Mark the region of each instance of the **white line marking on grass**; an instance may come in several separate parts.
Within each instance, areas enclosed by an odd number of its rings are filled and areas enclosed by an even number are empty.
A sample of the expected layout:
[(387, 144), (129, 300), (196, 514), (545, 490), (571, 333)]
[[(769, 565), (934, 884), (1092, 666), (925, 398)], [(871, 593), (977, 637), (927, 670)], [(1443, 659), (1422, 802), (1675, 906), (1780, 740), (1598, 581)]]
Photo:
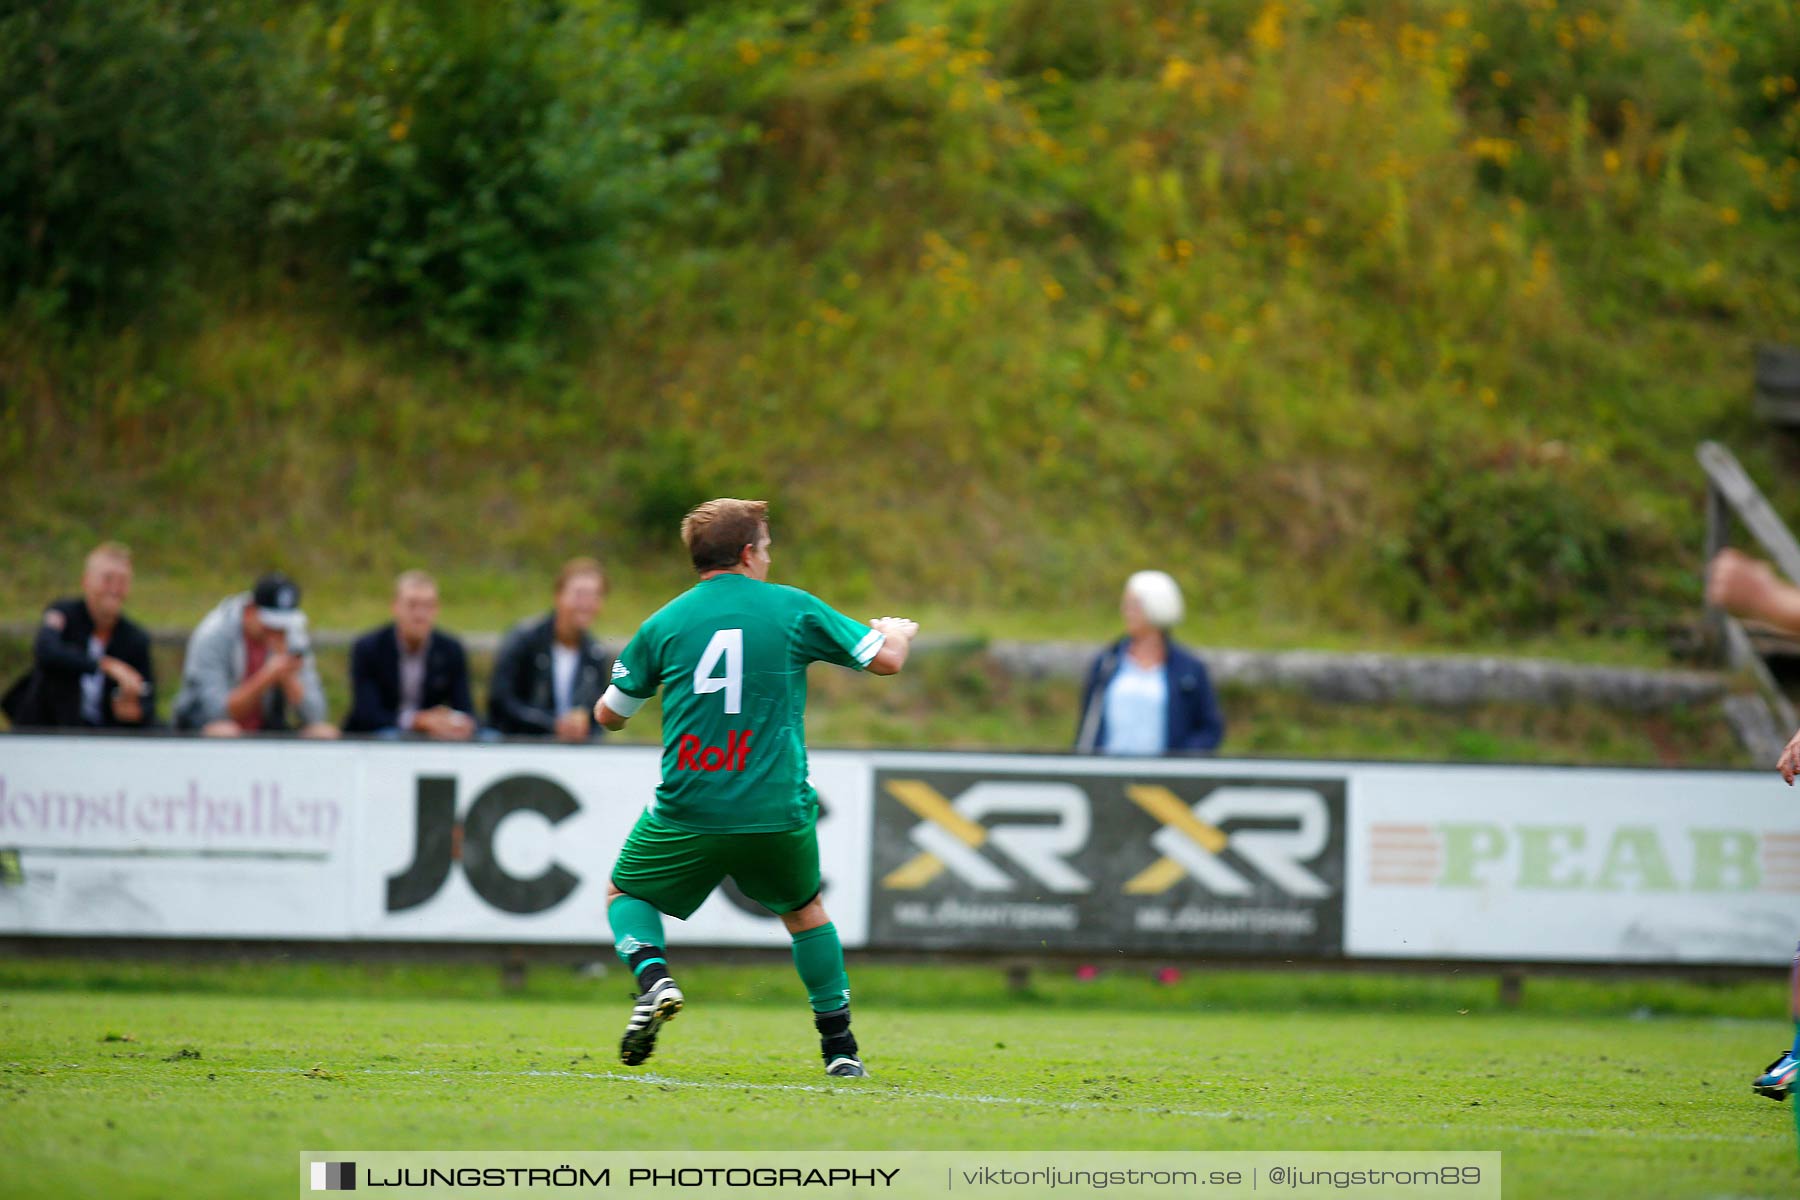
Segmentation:
[[(535, 1070), (513, 1071), (343, 1068), (345, 1078), (357, 1075), (411, 1076), (450, 1079), (478, 1077), (575, 1079), (639, 1084), (695, 1090), (827, 1094), (848, 1098), (921, 1101), (1042, 1108), (1067, 1112), (1108, 1111), (1133, 1114), (1214, 1120), (1269, 1121), (1359, 1129), (1405, 1129), (1477, 1134), (1500, 1133), (1543, 1137), (1628, 1139), (1651, 1142), (1698, 1142), (1751, 1145), (1766, 1145), (1767, 1136), (1653, 1131), (1638, 1129), (1593, 1129), (1487, 1125), (1467, 1126), (1444, 1123), (1384, 1121), (1373, 1127), (1349, 1122), (1324, 1122), (1302, 1115), (1230, 1110), (1204, 1110), (1115, 1102), (1065, 1101), (984, 1094), (950, 1093), (868, 1085), (788, 1084), (717, 1080), (688, 1080), (652, 1073), (626, 1073), (610, 1071)], [(277, 1074), (302, 1073), (282, 1068), (247, 1068), (250, 1073)]]

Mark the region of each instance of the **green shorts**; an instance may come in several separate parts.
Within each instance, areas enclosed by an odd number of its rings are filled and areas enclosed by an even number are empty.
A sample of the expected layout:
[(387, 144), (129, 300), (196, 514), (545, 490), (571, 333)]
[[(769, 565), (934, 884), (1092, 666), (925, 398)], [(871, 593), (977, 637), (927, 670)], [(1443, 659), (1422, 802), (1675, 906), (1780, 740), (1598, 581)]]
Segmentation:
[(815, 822), (791, 831), (705, 834), (685, 832), (647, 810), (636, 822), (613, 867), (612, 882), (621, 892), (645, 901), (669, 916), (686, 920), (728, 875), (745, 895), (780, 915), (797, 910), (817, 896), (822, 888)]

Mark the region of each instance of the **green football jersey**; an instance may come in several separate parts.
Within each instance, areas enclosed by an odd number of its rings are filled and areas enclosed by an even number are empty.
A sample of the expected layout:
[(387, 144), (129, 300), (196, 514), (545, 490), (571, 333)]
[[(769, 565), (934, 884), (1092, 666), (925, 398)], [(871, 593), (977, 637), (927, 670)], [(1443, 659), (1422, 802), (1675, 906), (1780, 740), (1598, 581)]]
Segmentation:
[(613, 664), (613, 685), (628, 696), (645, 700), (662, 688), (664, 754), (653, 811), (666, 822), (693, 833), (775, 832), (799, 828), (816, 817), (817, 797), (809, 781), (804, 735), (808, 664), (821, 660), (854, 669), (864, 669), (885, 642), (885, 635), (842, 615), (805, 591), (726, 572), (701, 581), (646, 620)]

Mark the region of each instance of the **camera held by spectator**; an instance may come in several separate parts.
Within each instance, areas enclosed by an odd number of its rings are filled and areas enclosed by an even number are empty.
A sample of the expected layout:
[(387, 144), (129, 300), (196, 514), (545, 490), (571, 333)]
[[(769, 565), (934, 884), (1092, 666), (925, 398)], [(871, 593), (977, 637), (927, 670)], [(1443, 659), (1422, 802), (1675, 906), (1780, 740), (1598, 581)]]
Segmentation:
[(271, 573), (259, 579), (251, 591), (228, 596), (204, 617), (189, 639), (184, 666), (182, 689), (175, 706), (175, 724), (179, 729), (196, 730), (213, 737), (295, 729), (307, 737), (337, 737), (338, 729), (326, 720), (326, 703), (307, 635), (298, 585), (281, 573)]

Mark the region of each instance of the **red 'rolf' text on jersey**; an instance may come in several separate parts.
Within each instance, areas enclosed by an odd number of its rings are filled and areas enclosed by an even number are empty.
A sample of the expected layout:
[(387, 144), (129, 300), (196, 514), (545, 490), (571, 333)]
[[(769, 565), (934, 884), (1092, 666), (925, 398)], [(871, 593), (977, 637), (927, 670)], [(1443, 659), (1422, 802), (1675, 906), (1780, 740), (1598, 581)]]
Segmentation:
[(744, 768), (750, 748), (753, 731), (733, 731), (728, 732), (727, 747), (702, 747), (700, 737), (685, 735), (680, 738), (677, 747), (678, 759), (676, 769), (708, 772), (739, 771)]

